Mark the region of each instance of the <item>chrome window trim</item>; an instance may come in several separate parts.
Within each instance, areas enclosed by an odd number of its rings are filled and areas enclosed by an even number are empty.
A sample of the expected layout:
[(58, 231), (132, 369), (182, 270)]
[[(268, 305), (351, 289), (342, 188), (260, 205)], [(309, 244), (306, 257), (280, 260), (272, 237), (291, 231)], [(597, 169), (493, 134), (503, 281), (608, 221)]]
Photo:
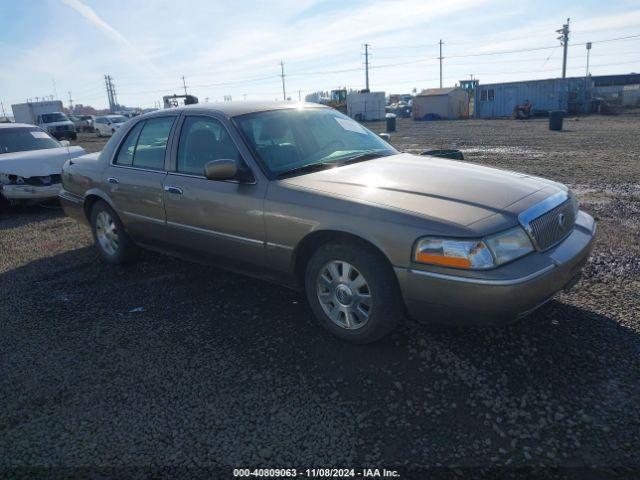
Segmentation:
[(193, 226), (183, 224), (175, 222), (167, 221), (166, 224), (174, 227), (218, 237), (241, 241), (248, 243), (264, 245), (265, 241), (230, 234), (226, 233)]
[(472, 278), (438, 273), (421, 270), (411, 269), (408, 272), (415, 274), (443, 280), (453, 281), (480, 285), (503, 286), (510, 286), (520, 284), (536, 278), (550, 271), (555, 268), (555, 265), (548, 265), (542, 269), (525, 276), (511, 279), (499, 280)]
[[(184, 173), (173, 171), (167, 171), (167, 175), (174, 175), (179, 176), (199, 179), (208, 181), (213, 182), (217, 182), (232, 183), (246, 185), (255, 185), (257, 182), (254, 175), (254, 180), (250, 182), (241, 182), (238, 180), (208, 180), (205, 176), (193, 174)], [(253, 177), (253, 172), (252, 175)]]
[(167, 172), (166, 170), (162, 169), (149, 169), (145, 168), (128, 166), (116, 164), (112, 164), (111, 167), (118, 168), (128, 169), (155, 173), (166, 174)]

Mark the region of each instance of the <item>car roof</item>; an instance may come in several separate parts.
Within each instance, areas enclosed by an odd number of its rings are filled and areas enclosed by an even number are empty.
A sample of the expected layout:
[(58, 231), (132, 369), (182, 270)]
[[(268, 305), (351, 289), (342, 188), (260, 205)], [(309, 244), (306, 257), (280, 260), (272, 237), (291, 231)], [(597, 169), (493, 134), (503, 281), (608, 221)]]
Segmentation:
[(172, 111), (176, 112), (194, 110), (208, 110), (213, 112), (220, 113), (228, 117), (233, 117), (253, 113), (267, 111), (287, 109), (312, 108), (330, 108), (319, 104), (307, 102), (264, 101), (235, 101), (237, 102), (202, 103), (155, 111), (142, 116), (152, 116), (159, 113)]

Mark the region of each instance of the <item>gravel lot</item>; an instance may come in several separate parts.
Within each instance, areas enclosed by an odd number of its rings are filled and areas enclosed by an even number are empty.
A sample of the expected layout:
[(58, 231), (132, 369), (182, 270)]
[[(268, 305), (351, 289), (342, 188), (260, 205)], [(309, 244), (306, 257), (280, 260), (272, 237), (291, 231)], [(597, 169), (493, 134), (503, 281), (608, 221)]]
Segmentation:
[[(408, 324), (387, 340), (364, 347), (339, 342), (317, 327), (302, 294), (266, 283), (147, 252), (133, 267), (112, 267), (98, 261), (88, 229), (63, 216), (59, 210), (36, 207), (14, 209), (0, 218), (0, 467), (216, 467), (231, 479), (231, 467), (285, 467), (368, 466), (406, 469), (403, 478), (426, 478), (418, 471), (435, 466), (460, 467), (447, 473), (468, 476), (478, 467), (598, 467), (598, 472), (539, 470), (539, 475), (567, 475), (573, 478), (636, 478), (640, 464), (640, 115), (565, 119), (565, 132), (548, 132), (545, 120), (515, 121), (400, 122), (392, 141), (400, 148), (416, 152), (429, 147), (460, 147), (469, 161), (533, 173), (566, 182), (578, 192), (583, 207), (599, 220), (598, 244), (581, 283), (521, 323), (509, 327), (462, 329)], [(81, 137), (88, 150), (98, 150), (104, 140)]]

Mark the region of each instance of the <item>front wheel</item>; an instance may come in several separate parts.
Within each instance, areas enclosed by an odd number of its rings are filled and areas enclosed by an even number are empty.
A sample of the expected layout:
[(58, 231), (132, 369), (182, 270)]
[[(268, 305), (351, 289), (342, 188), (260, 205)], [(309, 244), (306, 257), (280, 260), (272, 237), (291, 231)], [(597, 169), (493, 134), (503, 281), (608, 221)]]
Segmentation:
[(99, 128), (97, 128), (95, 129), (96, 137), (100, 138), (101, 136), (101, 132)]
[(356, 343), (367, 343), (375, 341), (387, 335), (402, 321), (404, 313), (402, 300), (393, 270), (382, 254), (366, 246), (344, 243), (331, 243), (323, 246), (314, 253), (306, 268), (305, 287), (307, 298), (316, 317), (325, 328), (338, 337)]
[(94, 204), (91, 213), (91, 225), (95, 243), (103, 259), (109, 263), (118, 264), (122, 264), (129, 263), (137, 258), (139, 252), (138, 248), (130, 238), (126, 232), (122, 223), (112, 208), (105, 202), (100, 200)]

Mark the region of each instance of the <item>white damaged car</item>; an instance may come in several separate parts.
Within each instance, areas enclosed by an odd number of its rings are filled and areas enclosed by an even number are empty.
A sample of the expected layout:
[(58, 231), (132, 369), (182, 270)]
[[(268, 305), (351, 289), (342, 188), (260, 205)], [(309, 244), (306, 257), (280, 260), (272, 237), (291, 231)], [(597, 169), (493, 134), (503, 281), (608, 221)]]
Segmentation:
[(68, 160), (85, 154), (84, 148), (76, 146), (70, 147), (68, 141), (59, 142), (42, 129), (33, 125), (13, 123), (9, 124), (0, 124), (0, 206), (7, 203), (11, 204), (37, 202), (55, 199), (60, 191), (62, 166)]

